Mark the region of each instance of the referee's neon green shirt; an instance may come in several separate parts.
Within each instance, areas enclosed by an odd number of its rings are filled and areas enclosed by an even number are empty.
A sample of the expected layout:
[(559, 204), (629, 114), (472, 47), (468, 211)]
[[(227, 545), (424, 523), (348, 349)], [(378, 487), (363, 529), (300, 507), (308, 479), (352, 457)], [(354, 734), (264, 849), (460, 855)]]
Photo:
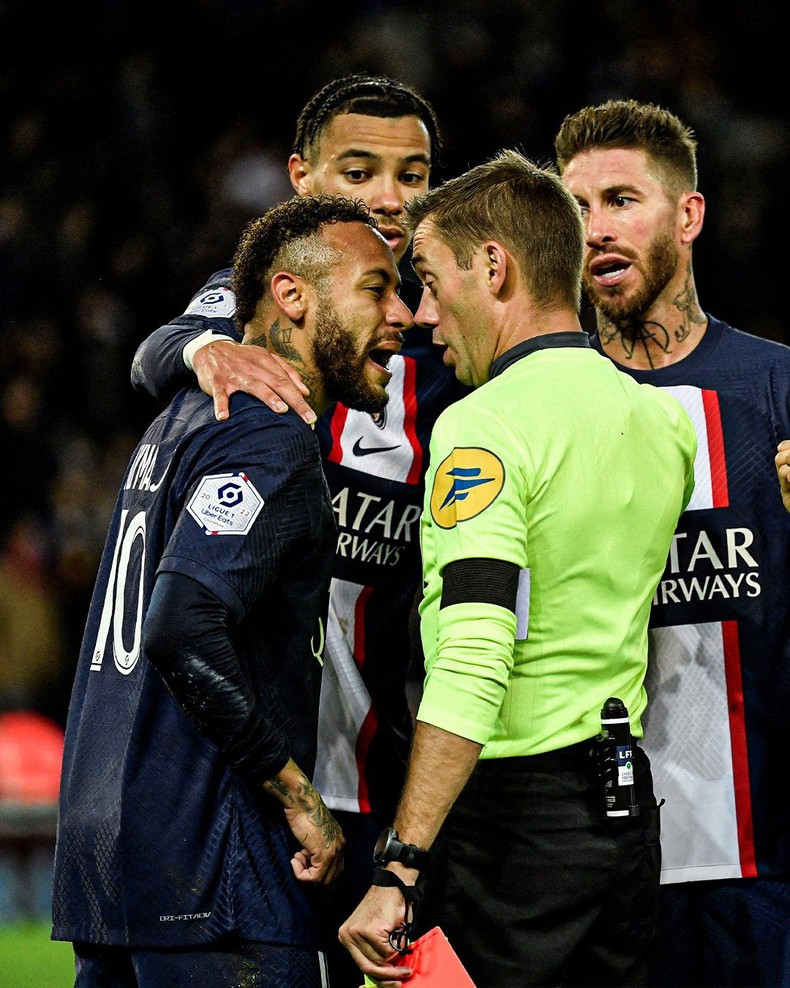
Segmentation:
[[(641, 717), (646, 705), (647, 624), (651, 601), (664, 568), (677, 522), (692, 493), (696, 435), (686, 412), (675, 399), (653, 386), (637, 384), (589, 346), (585, 333), (562, 333), (521, 344), (495, 362), (490, 381), (442, 413), (433, 429), (421, 530), (425, 591), (420, 610), (426, 677), (417, 719), (484, 745), (483, 759), (548, 752), (592, 737), (600, 731), (600, 709), (608, 696), (621, 697), (630, 712), (634, 736), (642, 737)], [(444, 568), (450, 562), (467, 559), (496, 559), (516, 564), (520, 572), (516, 612), (497, 603), (460, 602), (441, 607)]]

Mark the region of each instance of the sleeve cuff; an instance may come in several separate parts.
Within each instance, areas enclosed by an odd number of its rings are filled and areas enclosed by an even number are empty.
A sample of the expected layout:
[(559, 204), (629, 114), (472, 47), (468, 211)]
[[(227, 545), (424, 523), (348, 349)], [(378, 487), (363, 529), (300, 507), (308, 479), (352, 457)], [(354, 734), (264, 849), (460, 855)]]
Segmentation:
[(194, 354), (203, 347), (213, 341), (220, 340), (226, 340), (234, 343), (238, 342), (226, 335), (213, 333), (211, 330), (207, 330), (202, 333), (188, 342), (183, 348), (182, 354), (185, 365), (189, 370), (194, 372), (193, 362)]

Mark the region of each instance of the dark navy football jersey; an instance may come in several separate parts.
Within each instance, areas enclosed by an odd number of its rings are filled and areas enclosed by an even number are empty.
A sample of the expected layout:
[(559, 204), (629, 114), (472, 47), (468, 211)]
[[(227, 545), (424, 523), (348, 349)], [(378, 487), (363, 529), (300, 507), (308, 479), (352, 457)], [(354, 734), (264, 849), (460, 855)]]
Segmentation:
[(309, 774), (313, 769), (327, 598), (336, 528), (314, 433), (296, 414), (277, 415), (248, 395), (233, 395), (231, 419), (221, 424), (214, 419), (212, 400), (197, 389), (183, 390), (149, 428), (131, 458), (116, 505), (89, 612), (68, 716), (56, 853), (53, 908), (53, 938), (138, 947), (176, 946), (207, 942), (233, 930), (248, 940), (314, 946), (316, 890), (296, 881), (289, 861), (298, 845), (286, 823), (281, 804), (244, 779), (187, 716), (145, 654), (143, 625), (156, 573), (179, 573), (199, 582), (227, 606), (231, 639), (263, 718), (286, 736), (293, 759)]
[(677, 529), (669, 559), (652, 605), (645, 746), (652, 761), (656, 795), (667, 800), (662, 812), (662, 883), (790, 874), (790, 790), (786, 783), (786, 759), (790, 744), (790, 519), (781, 503), (773, 460), (779, 440), (790, 436), (790, 348), (740, 332), (711, 317), (701, 343), (683, 360), (655, 371), (637, 371), (617, 365), (636, 380), (666, 389), (684, 405), (697, 430), (696, 489)]
[[(412, 726), (405, 685), (410, 658), (409, 615), (422, 584), (418, 535), (431, 428), (443, 409), (469, 392), (442, 361), (442, 350), (432, 345), (429, 331), (415, 327), (405, 332), (402, 352), (390, 359), (389, 401), (383, 413), (372, 415), (337, 405), (315, 425), (339, 530), (331, 590), (319, 723), (319, 742), (314, 782), (331, 809), (365, 813), (375, 811), (390, 819), (403, 784)], [(134, 385), (160, 397), (187, 373), (183, 355), (185, 342), (207, 331), (239, 339), (232, 317), (235, 307), (228, 268), (213, 275), (179, 318), (156, 331), (140, 346), (131, 372)], [(422, 289), (407, 261), (401, 264), (402, 298), (414, 313)]]

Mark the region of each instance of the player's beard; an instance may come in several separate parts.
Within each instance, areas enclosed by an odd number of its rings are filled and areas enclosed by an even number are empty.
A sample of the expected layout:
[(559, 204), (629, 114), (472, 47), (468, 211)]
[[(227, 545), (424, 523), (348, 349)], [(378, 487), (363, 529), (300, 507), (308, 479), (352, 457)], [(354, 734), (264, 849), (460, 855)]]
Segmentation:
[(315, 365), (322, 377), (326, 395), (332, 401), (338, 401), (350, 408), (369, 413), (380, 412), (387, 404), (388, 396), (383, 386), (371, 383), (366, 376), (365, 367), (368, 357), (367, 350), (360, 353), (355, 335), (344, 327), (334, 306), (326, 299), (321, 299), (318, 306), (313, 351)]
[(606, 319), (620, 327), (642, 321), (653, 304), (673, 278), (679, 263), (679, 253), (672, 233), (668, 231), (654, 238), (648, 250), (645, 262), (639, 265), (644, 281), (641, 288), (629, 293), (619, 285), (609, 288), (603, 288), (594, 281), (585, 269), (584, 285), (589, 299), (599, 313)]

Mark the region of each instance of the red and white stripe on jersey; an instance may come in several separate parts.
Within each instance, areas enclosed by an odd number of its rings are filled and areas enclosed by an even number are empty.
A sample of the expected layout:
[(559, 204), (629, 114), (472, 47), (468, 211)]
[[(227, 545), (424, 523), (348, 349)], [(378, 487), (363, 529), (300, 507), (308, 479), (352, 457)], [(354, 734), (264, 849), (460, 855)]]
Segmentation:
[(313, 783), (330, 809), (357, 812), (371, 812), (364, 769), (369, 744), (377, 726), (377, 720), (370, 696), (360, 674), (365, 655), (364, 628), (364, 612), (372, 588), (333, 578), (331, 586), (320, 700), (317, 757)]
[[(756, 873), (740, 650), (737, 621), (726, 621), (653, 628), (650, 632), (650, 654), (645, 685), (649, 700), (644, 720), (645, 732), (644, 746), (651, 760), (656, 797), (667, 801), (662, 809), (662, 883), (750, 877)], [(729, 507), (729, 489), (718, 393), (685, 385), (664, 388), (684, 406), (697, 432), (698, 448), (695, 463), (695, 490), (687, 511)]]
[(384, 424), (381, 428), (370, 415), (338, 405), (333, 415), (331, 424), (332, 446), (327, 459), (332, 462), (389, 480), (413, 484), (419, 483), (422, 474), (423, 452), (416, 433), (417, 399), (416, 392), (416, 363), (413, 358), (394, 355), (388, 365), (392, 376), (387, 388), (389, 400), (385, 410)]
[(722, 427), (718, 396), (715, 391), (688, 386), (672, 386), (661, 389), (669, 393), (684, 407), (696, 431), (698, 443), (697, 453), (694, 466), (695, 476), (695, 489), (687, 510), (696, 510), (729, 506), (729, 496)]
[(645, 684), (649, 700), (644, 720), (644, 747), (651, 760), (656, 798), (667, 800), (662, 809), (662, 884), (755, 876), (756, 872), (738, 637), (736, 621), (651, 629), (648, 673)]

